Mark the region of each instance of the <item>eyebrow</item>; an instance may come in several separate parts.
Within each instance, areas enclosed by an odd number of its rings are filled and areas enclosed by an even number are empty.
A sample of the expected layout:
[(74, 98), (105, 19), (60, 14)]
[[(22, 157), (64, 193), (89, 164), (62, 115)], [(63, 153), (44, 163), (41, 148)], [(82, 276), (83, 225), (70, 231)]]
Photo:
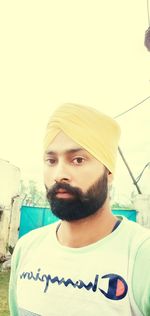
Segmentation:
[[(80, 151), (84, 151), (84, 149), (82, 148), (73, 148), (75, 149), (70, 149), (63, 152), (66, 154), (72, 154), (76, 153)], [(57, 155), (58, 153), (59, 152), (50, 151), (46, 151), (45, 154), (50, 155)]]

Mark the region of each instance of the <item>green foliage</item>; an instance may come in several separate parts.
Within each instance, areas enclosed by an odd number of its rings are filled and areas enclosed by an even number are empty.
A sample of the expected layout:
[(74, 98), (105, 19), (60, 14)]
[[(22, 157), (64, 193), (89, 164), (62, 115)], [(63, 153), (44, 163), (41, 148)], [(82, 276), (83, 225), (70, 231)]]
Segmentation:
[[(20, 184), (20, 194), (22, 199), (22, 203), (23, 205), (34, 206), (45, 207), (49, 207), (49, 204), (46, 198), (46, 192), (44, 192), (38, 189), (38, 186), (35, 180), (29, 180), (28, 184), (26, 186), (22, 179), (21, 181)], [(111, 205), (113, 209), (130, 209), (132, 208), (132, 204), (133, 194), (131, 194), (131, 197), (127, 197), (123, 196), (122, 198), (119, 198), (115, 191), (115, 189), (113, 186), (111, 189), (111, 195), (110, 197), (111, 201)]]
[(8, 305), (8, 288), (9, 282), (10, 272), (0, 272), (0, 316), (8, 316), (10, 315)]
[(29, 180), (28, 185), (25, 185), (23, 181), (24, 180), (21, 180), (20, 185), (20, 194), (22, 199), (22, 203), (23, 205), (34, 206), (49, 207), (49, 203), (47, 202), (45, 193), (44, 192), (39, 190), (37, 184), (34, 180)]

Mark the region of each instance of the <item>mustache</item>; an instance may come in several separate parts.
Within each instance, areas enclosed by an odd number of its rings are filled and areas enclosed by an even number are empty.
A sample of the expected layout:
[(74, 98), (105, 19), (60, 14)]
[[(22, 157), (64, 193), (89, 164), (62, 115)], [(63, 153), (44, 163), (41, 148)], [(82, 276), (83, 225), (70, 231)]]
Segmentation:
[(81, 190), (79, 188), (70, 186), (68, 183), (58, 183), (54, 184), (52, 188), (48, 189), (46, 186), (47, 196), (47, 198), (50, 199), (56, 198), (55, 197), (58, 191), (59, 190), (61, 189), (66, 191), (68, 193), (72, 194), (74, 197), (82, 199), (83, 198), (83, 194)]

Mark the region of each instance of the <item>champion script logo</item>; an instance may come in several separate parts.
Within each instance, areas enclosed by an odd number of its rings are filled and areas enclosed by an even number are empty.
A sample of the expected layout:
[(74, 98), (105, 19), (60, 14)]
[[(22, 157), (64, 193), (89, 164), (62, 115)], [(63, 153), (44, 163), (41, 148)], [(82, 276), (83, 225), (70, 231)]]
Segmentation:
[[(41, 271), (40, 267), (37, 271), (37, 273), (33, 273), (32, 271), (28, 272), (24, 272), (20, 275), (20, 279), (25, 280), (38, 282), (42, 282), (44, 284), (44, 288), (43, 292), (46, 293), (50, 285), (56, 284), (60, 287), (62, 285), (66, 287), (70, 286), (74, 288), (79, 290), (83, 289), (89, 291), (102, 293), (106, 298), (113, 300), (119, 300), (123, 299), (126, 295), (128, 290), (128, 287), (126, 282), (120, 275), (114, 274), (108, 274), (103, 276), (99, 276), (97, 273), (93, 282), (91, 281), (87, 284), (82, 280), (80, 279), (76, 281), (74, 281), (70, 278), (66, 279), (63, 277), (60, 278), (57, 276), (52, 277), (50, 274), (42, 274)], [(108, 287), (107, 291), (105, 291), (100, 287), (102, 279), (106, 279), (108, 286)]]

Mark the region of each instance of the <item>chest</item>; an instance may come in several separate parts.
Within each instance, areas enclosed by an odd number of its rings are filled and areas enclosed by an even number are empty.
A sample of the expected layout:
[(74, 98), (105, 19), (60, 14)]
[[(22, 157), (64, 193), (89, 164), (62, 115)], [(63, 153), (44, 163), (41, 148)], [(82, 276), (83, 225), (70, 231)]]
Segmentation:
[(130, 307), (128, 292), (128, 248), (127, 246), (122, 250), (119, 244), (114, 247), (103, 247), (84, 253), (74, 253), (59, 251), (55, 249), (50, 249), (44, 244), (34, 251), (29, 251), (21, 263), (18, 270), (17, 287), (17, 299), (19, 308), (23, 311), (26, 310), (32, 315), (53, 316), (58, 315), (73, 316), (78, 314), (84, 316), (97, 316), (100, 314), (104, 316), (132, 315)]

